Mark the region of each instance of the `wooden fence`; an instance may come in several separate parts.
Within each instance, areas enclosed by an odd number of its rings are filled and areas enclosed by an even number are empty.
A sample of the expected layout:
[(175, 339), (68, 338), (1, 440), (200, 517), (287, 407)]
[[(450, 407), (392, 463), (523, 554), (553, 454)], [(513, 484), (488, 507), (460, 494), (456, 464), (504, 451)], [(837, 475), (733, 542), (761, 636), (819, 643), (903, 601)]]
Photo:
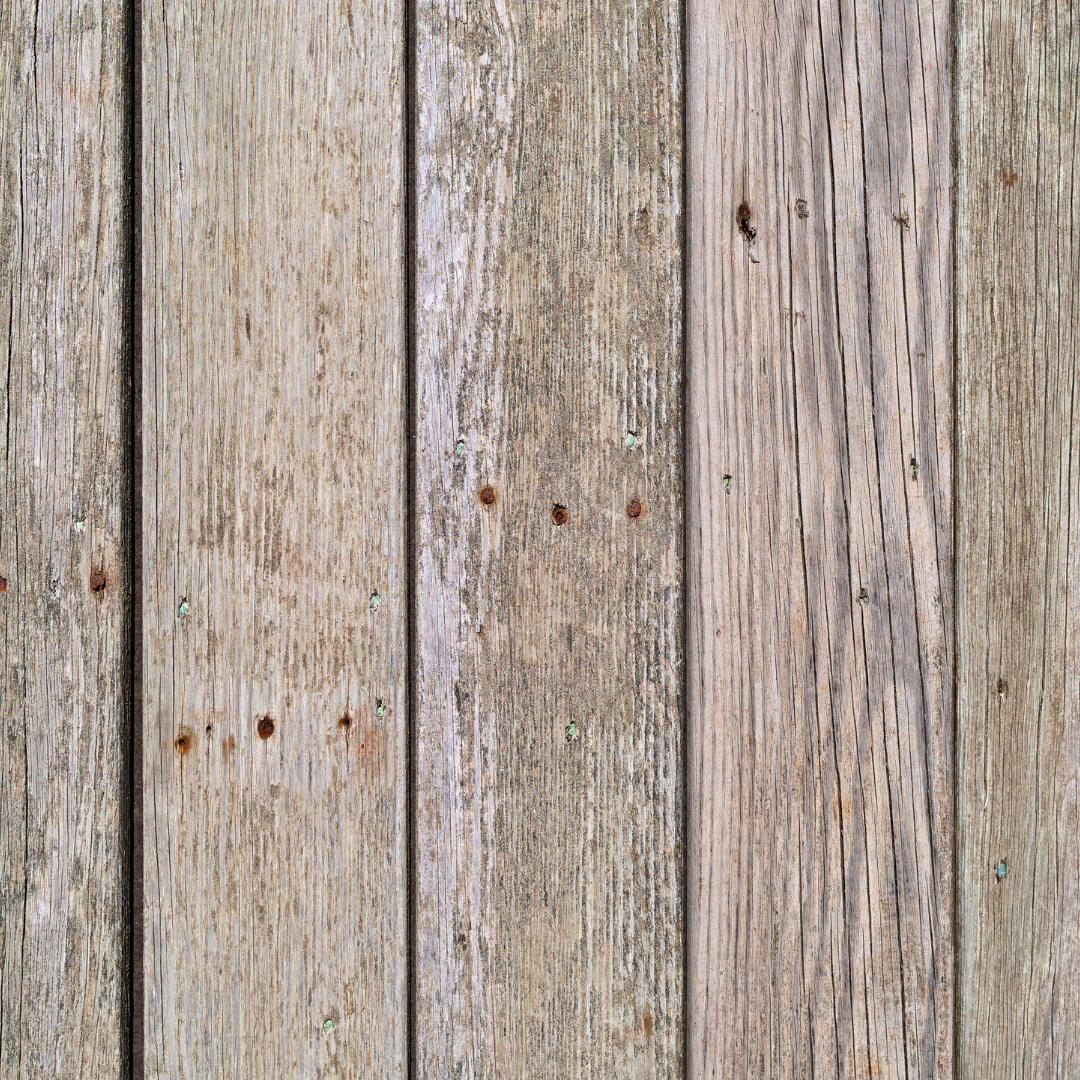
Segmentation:
[(1080, 386), (1080, 9), (1069, 0), (334, 0), (156, 0), (1, 0), (0, 279), (8, 295), (0, 492), (0, 1077), (16, 1080), (366, 1077), (372, 1080), (1050, 1078), (1080, 1077), (1080, 625)]

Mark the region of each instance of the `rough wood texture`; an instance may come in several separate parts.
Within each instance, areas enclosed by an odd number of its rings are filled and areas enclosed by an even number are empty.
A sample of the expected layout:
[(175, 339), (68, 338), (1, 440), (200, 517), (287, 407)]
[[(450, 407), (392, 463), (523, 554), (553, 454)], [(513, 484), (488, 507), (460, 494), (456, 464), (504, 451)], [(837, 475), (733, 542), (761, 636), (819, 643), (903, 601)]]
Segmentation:
[(682, 418), (680, 216), (681, 155), (680, 10), (675, 1), (447, 4), (421, 0), (417, 15), (417, 669), (416, 686), (417, 970), (415, 1047), (418, 1077), (680, 1077), (683, 1057)]
[[(0, 281), (7, 296), (0, 309), (6, 331), (0, 409), (0, 663), (0, 1076), (11, 1078), (121, 1077), (127, 1054), (127, 757), (130, 732), (129, 653), (129, 401), (123, 340), (124, 259), (124, 105), (122, 4), (117, 3), (9, 2), (0, 4)], [(93, 574), (103, 575), (104, 588), (91, 590)]]
[(959, 4), (957, 268), (958, 372), (958, 656), (960, 1077), (1076, 1078), (1080, 1071), (1080, 638), (1075, 591), (1080, 574), (1080, 401), (1077, 384), (1080, 362), (1080, 9), (1070, 3), (976, 3)]
[(402, 16), (399, 2), (260, 4), (165, 2), (144, 7), (145, 881), (146, 1077), (403, 1077), (405, 1042), (405, 567)]
[(953, 870), (952, 377), (950, 208), (950, 23), (948, 2), (688, 1), (689, 311), (688, 509), (689, 1019), (689, 1077), (950, 1077), (952, 1068)]

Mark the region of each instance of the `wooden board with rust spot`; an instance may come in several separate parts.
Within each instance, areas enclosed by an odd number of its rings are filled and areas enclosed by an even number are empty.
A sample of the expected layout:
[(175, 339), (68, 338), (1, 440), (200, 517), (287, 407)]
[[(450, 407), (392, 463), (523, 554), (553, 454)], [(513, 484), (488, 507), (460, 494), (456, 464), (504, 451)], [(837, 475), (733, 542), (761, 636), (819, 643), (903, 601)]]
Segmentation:
[(0, 318), (7, 340), (0, 350), (0, 1007), (0, 1075), (11, 1080), (81, 1077), (119, 1078), (128, 1067), (131, 670), (131, 391), (123, 306), (130, 285), (125, 216), (127, 188), (125, 6), (115, 1), (4, 3), (0, 24)]
[[(357, 0), (346, 5), (192, 5), (170, 0), (143, 7), (144, 123), (145, 876), (146, 1077), (151, 1078), (350, 1076), (403, 1080), (405, 1069), (406, 894), (405, 713), (406, 707), (403, 64), (401, 3)], [(353, 731), (338, 725), (348, 711)]]

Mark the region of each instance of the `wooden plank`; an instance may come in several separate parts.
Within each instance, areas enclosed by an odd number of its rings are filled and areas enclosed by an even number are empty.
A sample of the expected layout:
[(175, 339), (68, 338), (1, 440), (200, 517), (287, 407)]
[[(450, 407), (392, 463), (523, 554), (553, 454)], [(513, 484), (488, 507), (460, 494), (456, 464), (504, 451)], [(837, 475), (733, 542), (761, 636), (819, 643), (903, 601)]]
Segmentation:
[(403, 34), (400, 2), (190, 5), (170, 0), (145, 6), (144, 22), (145, 840), (146, 1077), (403, 1076), (405, 1055), (405, 725), (406, 721), (403, 220)]
[(1073, 5), (1008, 0), (984, 6), (965, 1), (958, 6), (957, 364), (958, 420), (958, 684), (959, 1076), (1065, 1078), (1080, 1075), (1080, 663), (1076, 604), (1069, 601), (1080, 574), (1080, 462), (1078, 376), (1080, 367), (1080, 11)]
[(947, 1077), (952, 1067), (953, 748), (952, 359), (950, 215), (950, 5), (943, 0), (720, 2), (688, 0), (688, 335), (688, 525), (689, 1077)]
[(41, 1), (0, 5), (0, 274), (7, 300), (0, 309), (6, 333), (0, 411), (0, 659), (0, 1074), (9, 1078), (119, 1077), (126, 1066), (128, 1007), (128, 750), (130, 735), (130, 393), (124, 341), (124, 299), (128, 286), (125, 235), (125, 74), (123, 4)]
[(417, 1077), (672, 1077), (683, 1075), (682, 572), (681, 162), (680, 9), (676, 0), (566, 4), (424, 2), (417, 5), (416, 471), (416, 1073)]

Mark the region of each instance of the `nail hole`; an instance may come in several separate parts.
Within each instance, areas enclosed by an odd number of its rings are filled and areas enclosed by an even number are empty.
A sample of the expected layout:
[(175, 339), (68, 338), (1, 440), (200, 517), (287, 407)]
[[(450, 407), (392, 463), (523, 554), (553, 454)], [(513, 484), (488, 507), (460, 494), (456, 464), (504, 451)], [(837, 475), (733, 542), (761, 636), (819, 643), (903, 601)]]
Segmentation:
[(1017, 182), (1017, 172), (1006, 173), (1004, 180), (1005, 185), (1011, 187)]
[(345, 712), (338, 722), (338, 726), (343, 730), (348, 731), (352, 723), (352, 719), (348, 712)]
[(265, 740), (270, 738), (274, 733), (275, 727), (274, 720), (268, 714), (257, 718), (257, 728), (259, 736)]
[(796, 199), (795, 208), (797, 214), (800, 219), (807, 219), (809, 216), (809, 212), (808, 205), (805, 199)]
[(552, 517), (553, 523), (557, 526), (562, 526), (568, 521), (568, 513), (565, 507), (557, 504), (552, 508)]
[(625, 444), (629, 449), (635, 446), (637, 439), (636, 433), (628, 431), (625, 436)]
[(207, 724), (205, 730), (205, 734), (209, 737), (212, 733), (212, 724)]
[(178, 609), (178, 613), (179, 617), (186, 617), (190, 610), (190, 608), (186, 597), (182, 597)]
[(373, 611), (378, 611), (381, 601), (381, 595), (377, 592), (373, 592), (370, 597), (369, 601), (370, 609)]
[(857, 596), (857, 602), (862, 605), (865, 605), (869, 600), (867, 589), (861, 588)]
[(723, 477), (723, 485), (725, 489), (729, 488), (732, 478), (730, 474), (725, 474)]
[(629, 518), (633, 519), (637, 518), (641, 515), (642, 509), (640, 501), (636, 498), (633, 498), (628, 504), (626, 508), (626, 513)]
[(6, 590), (8, 582), (6, 578), (0, 576), (0, 593), (2, 593)]
[(384, 702), (380, 699), (376, 699), (376, 707), (375, 712), (377, 717), (382, 717), (385, 715), (386, 709)]
[(479, 493), (479, 497), (482, 504), (489, 506), (493, 504), (496, 500), (496, 495), (494, 489), (490, 485), (483, 488)]
[(995, 873), (999, 881), (1000, 880), (1004, 880), (1007, 875), (1007, 865), (1005, 859), (1000, 859), (995, 868)]
[(1008, 690), (1005, 680), (999, 678), (996, 688), (996, 693), (1000, 700), (1006, 697)]
[(744, 200), (738, 207), (736, 214), (739, 230), (747, 241), (753, 240), (756, 236), (756, 229), (751, 226), (750, 222), (752, 215), (752, 211), (748, 203)]
[(912, 456), (909, 462), (909, 466), (912, 480), (917, 481), (917, 471), (918, 467), (916, 459)]
[(579, 729), (574, 721), (572, 721), (565, 729), (566, 738), (568, 742), (576, 739), (579, 733)]
[(106, 579), (104, 575), (99, 572), (93, 572), (90, 577), (90, 587), (93, 592), (100, 592), (106, 587)]
[(192, 747), (194, 740), (192, 732), (188, 729), (184, 727), (180, 732), (174, 741), (174, 747), (181, 756), (185, 756)]

